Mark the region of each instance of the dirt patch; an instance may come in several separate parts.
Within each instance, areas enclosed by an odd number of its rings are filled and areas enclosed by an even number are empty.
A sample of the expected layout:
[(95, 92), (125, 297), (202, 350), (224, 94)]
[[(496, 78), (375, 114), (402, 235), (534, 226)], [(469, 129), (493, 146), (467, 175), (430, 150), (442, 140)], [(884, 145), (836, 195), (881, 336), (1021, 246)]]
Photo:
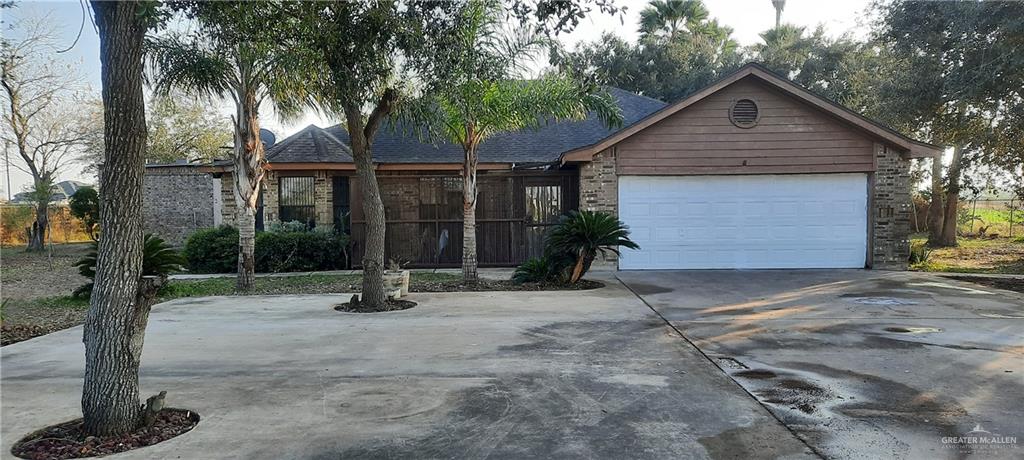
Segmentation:
[(83, 323), (86, 311), (84, 307), (41, 306), (36, 304), (14, 304), (3, 307), (3, 321), (0, 327), (0, 345), (7, 345), (79, 325)]
[(1001, 273), (1006, 274), (1024, 274), (1024, 241), (1012, 240), (1005, 238), (988, 239), (960, 238), (956, 247), (946, 248), (937, 248), (931, 251), (927, 262), (913, 266), (913, 270), (941, 272)]
[(771, 379), (777, 377), (776, 373), (772, 371), (763, 369), (752, 369), (750, 370), (746, 370), (734, 373), (733, 376), (744, 378), (753, 379)]
[(414, 302), (406, 300), (389, 300), (382, 305), (374, 307), (369, 307), (365, 305), (357, 303), (353, 305), (351, 302), (347, 302), (335, 305), (333, 308), (337, 311), (351, 313), (375, 313), (397, 311), (406, 310), (414, 307), (418, 304)]
[(90, 436), (82, 430), (82, 418), (41, 429), (23, 438), (14, 445), (11, 452), (17, 457), (29, 459), (65, 459), (103, 456), (149, 446), (183, 434), (194, 428), (199, 421), (199, 415), (187, 410), (167, 408), (159, 412), (152, 426), (119, 436), (99, 437)]
[(89, 249), (89, 243), (54, 245), (41, 253), (25, 251), (25, 247), (2, 247), (2, 260), (3, 298), (8, 299), (30, 299), (60, 295), (69, 295), (76, 288), (88, 282), (87, 278), (81, 276), (73, 264), (85, 256)]
[(973, 283), (992, 288), (1007, 290), (1024, 293), (1024, 279), (1019, 278), (1015, 279), (1007, 278), (998, 278), (967, 276), (948, 276), (948, 278), (960, 281), (964, 281)]

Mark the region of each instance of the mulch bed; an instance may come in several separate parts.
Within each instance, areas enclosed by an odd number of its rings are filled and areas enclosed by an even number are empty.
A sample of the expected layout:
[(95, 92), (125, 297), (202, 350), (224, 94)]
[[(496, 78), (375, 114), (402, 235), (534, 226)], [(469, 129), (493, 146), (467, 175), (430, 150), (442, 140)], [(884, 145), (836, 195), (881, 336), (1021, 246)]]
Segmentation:
[(986, 277), (964, 276), (949, 276), (948, 278), (956, 280), (969, 282), (993, 288), (1008, 290), (1024, 293), (1024, 279)]
[(354, 307), (351, 302), (347, 302), (333, 306), (336, 311), (352, 313), (372, 313), (396, 311), (404, 310), (412, 308), (417, 305), (415, 302), (404, 300), (397, 300), (389, 299), (384, 305), (372, 308), (368, 308), (364, 305), (356, 304)]
[(187, 410), (168, 408), (159, 412), (153, 425), (124, 435), (105, 437), (90, 436), (82, 431), (82, 418), (41, 429), (27, 436), (16, 443), (12, 449), (14, 455), (24, 459), (41, 460), (81, 458), (103, 456), (149, 446), (183, 434), (194, 428), (199, 421), (198, 414)]
[(518, 284), (508, 280), (494, 280), (481, 278), (475, 282), (469, 283), (462, 281), (445, 281), (431, 282), (413, 281), (410, 286), (410, 292), (473, 292), (496, 291), (545, 291), (568, 290), (588, 290), (601, 288), (605, 285), (597, 281), (587, 280), (581, 280), (574, 284), (569, 285), (557, 283), (524, 283)]

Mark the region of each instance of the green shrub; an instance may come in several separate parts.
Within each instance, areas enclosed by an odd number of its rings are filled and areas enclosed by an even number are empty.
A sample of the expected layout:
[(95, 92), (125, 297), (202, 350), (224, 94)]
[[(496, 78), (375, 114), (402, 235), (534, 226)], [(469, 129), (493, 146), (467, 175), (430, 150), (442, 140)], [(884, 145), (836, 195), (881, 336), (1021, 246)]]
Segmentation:
[(345, 235), (324, 231), (308, 231), (268, 232), (257, 234), (255, 245), (256, 272), (286, 272), (327, 270), (345, 268), (347, 260), (346, 249), (348, 239)]
[(530, 258), (515, 269), (512, 277), (512, 281), (520, 284), (525, 283), (548, 282), (558, 278), (559, 268), (549, 257)]
[(266, 230), (268, 232), (280, 233), (299, 232), (303, 232), (310, 231), (309, 227), (304, 222), (294, 221), (282, 222), (277, 221), (270, 223)]
[(228, 225), (223, 225), (219, 227), (199, 230), (190, 235), (185, 244), (183, 254), (187, 260), (189, 271), (196, 273), (231, 273), (237, 271), (238, 249), (239, 234), (237, 229)]
[[(182, 270), (186, 261), (184, 257), (170, 247), (163, 239), (151, 234), (146, 234), (144, 238), (142, 276), (165, 276), (173, 272)], [(98, 242), (91, 243), (91, 248), (84, 258), (75, 263), (81, 275), (90, 279), (90, 282), (77, 288), (73, 293), (73, 297), (89, 297), (93, 288), (98, 250)]]
[(911, 243), (910, 249), (909, 260), (910, 265), (916, 265), (926, 263), (930, 257), (931, 251), (927, 246), (926, 242), (922, 241), (915, 241)]

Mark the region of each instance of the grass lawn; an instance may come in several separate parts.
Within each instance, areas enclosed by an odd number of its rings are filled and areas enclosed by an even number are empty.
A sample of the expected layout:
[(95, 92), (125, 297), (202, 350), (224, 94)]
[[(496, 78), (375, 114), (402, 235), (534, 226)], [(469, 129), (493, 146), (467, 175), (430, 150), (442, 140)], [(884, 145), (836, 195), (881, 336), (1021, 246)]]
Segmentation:
[[(958, 238), (958, 247), (948, 248), (937, 248), (930, 251), (927, 261), (914, 265), (910, 268), (918, 271), (1005, 274), (1024, 274), (1024, 240), (1020, 239), (997, 238), (992, 239)], [(912, 244), (924, 244), (926, 237), (918, 235), (912, 239)]]

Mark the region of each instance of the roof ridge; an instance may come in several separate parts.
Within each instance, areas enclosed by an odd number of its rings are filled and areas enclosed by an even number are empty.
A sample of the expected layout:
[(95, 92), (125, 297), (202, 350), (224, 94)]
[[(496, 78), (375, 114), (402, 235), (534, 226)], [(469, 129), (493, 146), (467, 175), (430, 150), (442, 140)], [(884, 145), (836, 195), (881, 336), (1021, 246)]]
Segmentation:
[(314, 128), (318, 130), (324, 130), (312, 123), (297, 132), (290, 135), (281, 141), (276, 143), (265, 152), (265, 158), (268, 162), (273, 157), (279, 155), (281, 150), (283, 150), (284, 146), (289, 145), (306, 132)]

